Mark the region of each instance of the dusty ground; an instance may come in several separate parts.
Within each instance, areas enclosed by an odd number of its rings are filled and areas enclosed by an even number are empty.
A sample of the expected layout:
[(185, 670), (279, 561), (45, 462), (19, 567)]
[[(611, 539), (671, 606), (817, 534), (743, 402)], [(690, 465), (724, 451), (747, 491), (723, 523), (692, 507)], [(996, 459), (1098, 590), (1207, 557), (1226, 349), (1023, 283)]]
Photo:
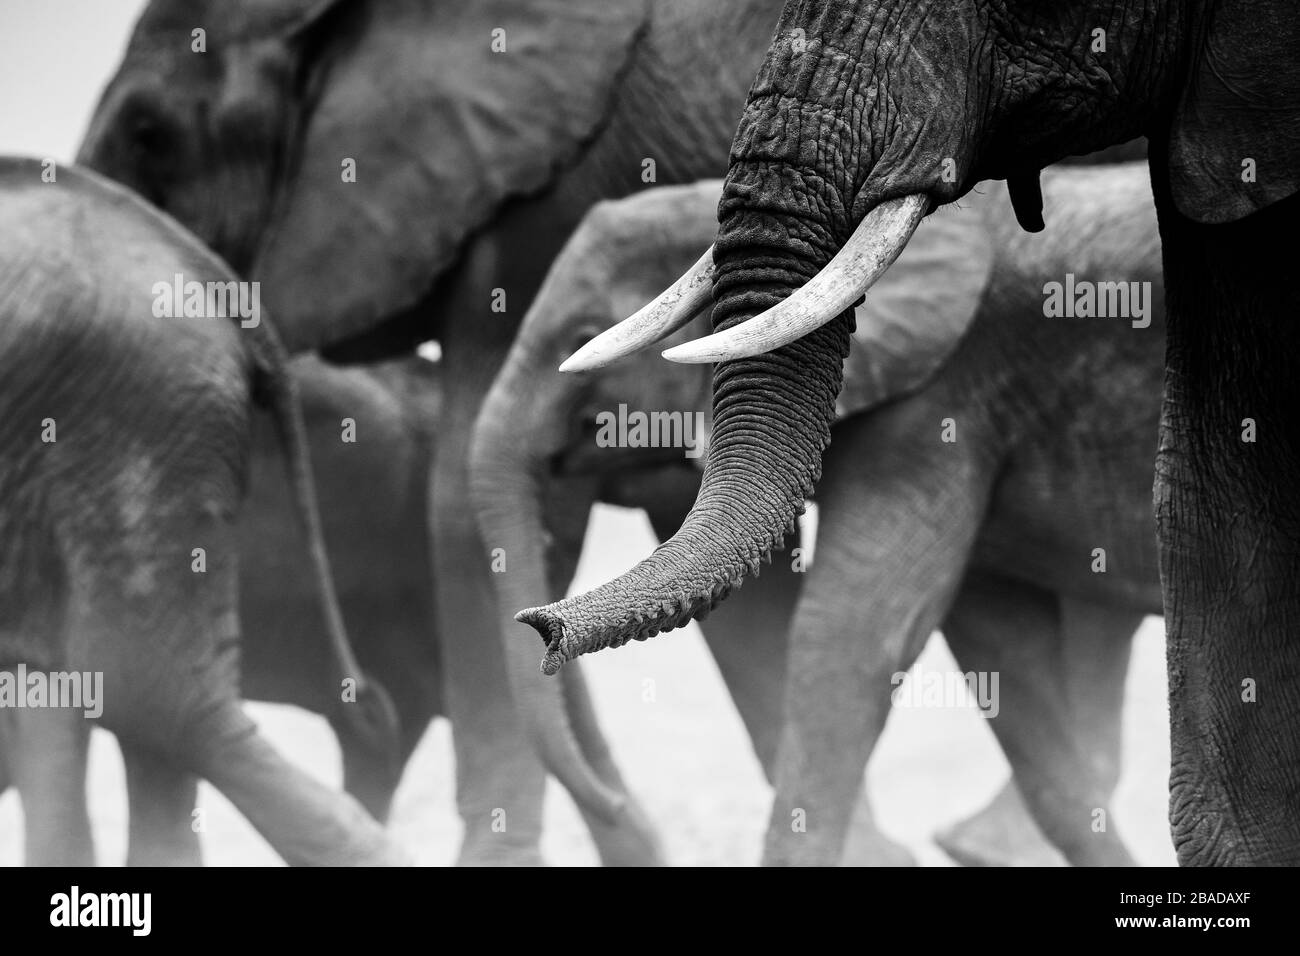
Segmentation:
[[(746, 737), (696, 627), (591, 657), (588, 669), (602, 719), (629, 781), (663, 832), (671, 861), (678, 864), (748, 865), (757, 861), (770, 796)], [(930, 842), (934, 830), (982, 806), (1008, 772), (990, 731), (974, 709), (896, 709), (868, 771), (868, 786), (882, 827), (928, 864), (944, 865), (948, 859)], [(1149, 618), (1137, 637), (1127, 693), (1124, 773), (1115, 810), (1118, 826), (1139, 861), (1150, 866), (1174, 864), (1166, 820), (1168, 748), (1162, 630), (1158, 620)], [(460, 833), (453, 802), (453, 766), (448, 725), (441, 721), (432, 727), (411, 763), (398, 796), (393, 823), (395, 833), (422, 864), (451, 863)], [(249, 707), (271, 739), (304, 767), (336, 785), (342, 778), (336, 743), (323, 720), (291, 708), (256, 704)], [(116, 865), (125, 858), (125, 800), (120, 760), (112, 736), (97, 731), (92, 751), (91, 786), (94, 824), (101, 862)], [(200, 799), (209, 820), (203, 848), (209, 863), (232, 865), (276, 864), (279, 859), (221, 796), (205, 784)], [(640, 557), (653, 543), (641, 514), (604, 508), (591, 530), (602, 542), (580, 569), (578, 587), (592, 586)], [(567, 794), (551, 785), (544, 853), (553, 864), (595, 865), (595, 854)], [(21, 810), (14, 792), (0, 796), (0, 865), (21, 863)], [(945, 670), (955, 668), (940, 638), (934, 638), (917, 666)], [(656, 703), (642, 702), (644, 679), (655, 680)]]

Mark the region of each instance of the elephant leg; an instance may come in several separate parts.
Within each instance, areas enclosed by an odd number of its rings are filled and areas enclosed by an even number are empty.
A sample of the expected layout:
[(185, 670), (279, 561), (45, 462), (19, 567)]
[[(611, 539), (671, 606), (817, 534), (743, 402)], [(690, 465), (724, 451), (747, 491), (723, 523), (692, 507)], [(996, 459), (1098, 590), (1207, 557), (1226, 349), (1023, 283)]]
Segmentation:
[(1175, 213), (1167, 166), (1155, 163), (1152, 182), (1161, 221), (1167, 303), (1166, 376), (1156, 468), (1155, 509), (1166, 622), (1171, 736), (1170, 823), (1180, 865), (1271, 866), (1300, 864), (1300, 644), (1300, 505), (1293, 488), (1300, 465), (1300, 382), (1293, 357), (1300, 353), (1300, 288), (1290, 278), (1295, 244), (1276, 240), (1292, 230), (1300, 196), (1293, 195), (1230, 225), (1200, 225)]
[(823, 473), (817, 559), (807, 575), (792, 626), (785, 708), (786, 718), (777, 758), (774, 803), (766, 839), (765, 864), (833, 865), (841, 862), (866, 764), (888, 716), (895, 676), (908, 670), (941, 618), (960, 579), (984, 509), (988, 486), (964, 447), (940, 444), (928, 411), (917, 403), (840, 425)]
[[(1059, 661), (1062, 673), (1046, 678), (1064, 685), (1073, 714), (1072, 726), (1080, 750), (1089, 762), (1089, 770), (1109, 799), (1113, 797), (1120, 773), (1122, 707), (1133, 634), (1141, 623), (1144, 615), (1126, 608), (1062, 597), (1060, 601), (1062, 654), (1046, 662)], [(984, 809), (936, 834), (936, 843), (951, 857), (966, 866), (1056, 866), (1065, 863), (1059, 851), (1048, 841), (1030, 815), (1012, 775)], [(1018, 630), (1006, 634), (1009, 641), (1033, 636)]]
[(525, 738), (515, 712), (500, 634), (496, 631), (499, 618), (488, 555), (467, 502), (471, 500), (466, 465), (473, 422), (486, 384), (492, 381), (496, 369), (482, 367), (481, 356), (471, 355), (453, 335), (443, 341), (446, 390), (430, 489), (430, 508), (436, 613), (445, 679), (447, 715), (452, 723), (458, 810), (465, 826), (458, 862), (462, 865), (541, 864), (540, 842), (546, 773), (531, 744)]
[(402, 865), (410, 861), (388, 840), (382, 827), (372, 819), (350, 795), (328, 788), (284, 759), (263, 737), (233, 698), (210, 708), (202, 719), (195, 721), (183, 739), (184, 751), (192, 755), (192, 769), (220, 790), (290, 865), (351, 866), (374, 865)]
[(1134, 635), (1145, 617), (1143, 612), (1063, 596), (1060, 600), (1064, 648), (1064, 683), (1073, 712), (1076, 737), (1102, 792), (1111, 800), (1118, 785), (1122, 768), (1122, 731), (1125, 690)]
[(129, 835), (128, 866), (200, 866), (202, 860), (196, 820), (197, 778), (156, 754), (124, 742), (121, 747), (126, 777), (129, 805)]
[[(797, 535), (788, 552), (774, 556), (771, 566), (764, 569), (760, 582), (739, 589), (701, 625), (705, 640), (751, 740), (756, 755), (769, 782), (774, 779), (777, 748), (783, 720), (783, 695), (787, 671), (788, 631), (804, 575), (804, 559), (794, 557), (793, 548), (799, 546)], [(916, 864), (910, 852), (884, 835), (878, 828), (864, 787), (858, 798), (844, 855), (844, 863), (856, 865), (907, 866)], [(647, 510), (659, 541), (667, 540), (680, 524), (685, 511), (679, 514)]]
[(240, 631), (237, 613), (237, 582), (231, 528), (223, 522), (194, 528), (182, 521), (157, 533), (189, 537), (201, 534), (209, 547), (206, 573), (191, 573), (189, 563), (174, 562), (155, 576), (150, 594), (134, 594), (115, 574), (123, 562), (87, 562), (114, 573), (101, 579), (85, 573), (73, 596), (75, 644), (83, 649), (88, 668), (103, 672), (104, 725), (118, 736), (124, 750), (155, 758), (134, 765), (149, 775), (134, 782), (158, 783), (157, 803), (144, 802), (145, 823), (162, 822), (164, 834), (171, 839), (194, 804), (183, 777), (190, 774), (205, 778), (220, 790), (290, 865), (381, 865), (407, 862), (383, 831), (350, 795), (328, 788), (286, 760), (263, 738), (238, 701)]
[(0, 737), (23, 808), (25, 824), (25, 859), (28, 866), (95, 866), (95, 854), (86, 797), (86, 778), (90, 725), (81, 710), (66, 708), (0, 708)]
[[(969, 574), (945, 622), (945, 634), (955, 657), (964, 671), (999, 675), (996, 714), (988, 719), (1012, 766), (1015, 783), (1029, 813), (1045, 837), (1074, 865), (1133, 865), (1133, 861), (1115, 830), (1110, 802), (1118, 779), (1119, 718), (1130, 637), (1142, 617), (1138, 614), (1073, 605), (1067, 614), (1057, 596), (1031, 585), (976, 571)], [(1018, 808), (1004, 797), (998, 810), (1005, 814), (985, 838), (1019, 843), (1034, 837), (1006, 817)], [(1016, 863), (1019, 849), (1006, 846), (989, 851), (990, 856)], [(1095, 663), (1081, 664), (1087, 642), (1092, 641)], [(1082, 666), (1082, 673), (1070, 673), (1074, 665)]]

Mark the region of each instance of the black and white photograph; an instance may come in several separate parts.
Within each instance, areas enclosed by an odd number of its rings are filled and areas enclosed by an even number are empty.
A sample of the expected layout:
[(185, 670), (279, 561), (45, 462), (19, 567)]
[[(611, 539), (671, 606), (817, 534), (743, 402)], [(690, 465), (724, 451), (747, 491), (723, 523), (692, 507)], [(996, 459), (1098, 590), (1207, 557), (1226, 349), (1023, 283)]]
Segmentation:
[[(37, 867), (58, 891), (34, 923), (150, 934), (146, 893), (113, 902), (91, 867), (1270, 867), (1300, 863), (1300, 294), (1294, 226), (1300, 209), (1300, 15), (1278, 0), (0, 0), (0, 867)], [(1117, 884), (1088, 914), (1117, 936), (1155, 925), (1238, 936), (1253, 924), (1244, 882), (1222, 881), (1195, 906), (1167, 875)]]

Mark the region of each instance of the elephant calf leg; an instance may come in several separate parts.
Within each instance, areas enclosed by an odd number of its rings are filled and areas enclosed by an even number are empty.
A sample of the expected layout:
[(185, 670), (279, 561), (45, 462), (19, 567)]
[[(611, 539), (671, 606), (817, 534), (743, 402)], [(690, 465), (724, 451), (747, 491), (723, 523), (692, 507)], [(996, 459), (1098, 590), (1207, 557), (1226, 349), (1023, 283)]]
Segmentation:
[(23, 807), (26, 834), (25, 857), (28, 866), (94, 866), (94, 849), (86, 798), (86, 775), (90, 726), (81, 709), (63, 708), (5, 709), (0, 709), (0, 744), (6, 752), (8, 764)]
[(130, 812), (128, 866), (198, 866), (202, 864), (198, 832), (202, 828), (196, 815), (197, 778), (154, 753), (122, 740), (122, 752), (126, 776)]
[(1133, 865), (1132, 858), (1114, 830), (1110, 804), (1117, 777), (1118, 717), (1099, 718), (1096, 705), (1079, 706), (1076, 701), (1098, 694), (1110, 702), (1102, 707), (1118, 715), (1123, 676), (1113, 685), (1115, 653), (1127, 654), (1127, 642), (1139, 617), (1128, 611), (1112, 619), (1103, 613), (1092, 618), (1095, 656), (1102, 659), (1095, 674), (1110, 673), (1090, 687), (1079, 687), (1080, 675), (1070, 673), (1069, 662), (1079, 657), (1067, 647), (1065, 617), (1056, 596), (1033, 586), (978, 572), (970, 573), (944, 625), (950, 648), (963, 670), (998, 674), (997, 715), (990, 718), (992, 727), (1011, 764), (1024, 804), (1048, 840), (1074, 865)]
[(197, 724), (187, 740), (196, 755), (192, 769), (217, 787), (290, 865), (404, 865), (410, 860), (390, 842), (382, 827), (349, 795), (326, 787), (287, 761), (263, 738), (235, 700), (221, 704), (209, 718)]

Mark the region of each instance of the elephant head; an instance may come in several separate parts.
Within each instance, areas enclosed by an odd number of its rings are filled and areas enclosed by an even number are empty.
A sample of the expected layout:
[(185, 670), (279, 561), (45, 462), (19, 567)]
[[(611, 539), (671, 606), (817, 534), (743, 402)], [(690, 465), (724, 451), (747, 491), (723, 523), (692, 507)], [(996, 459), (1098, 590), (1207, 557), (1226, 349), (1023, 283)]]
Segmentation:
[[(712, 272), (714, 335), (665, 354), (684, 362), (714, 361), (712, 444), (697, 502), (678, 534), (630, 572), (591, 592), (519, 614), (547, 642), (543, 670), (550, 673), (578, 654), (651, 636), (705, 614), (762, 564), (801, 510), (819, 475), (852, 328), (851, 307), (897, 256), (924, 215), (963, 196), (983, 179), (1004, 179), (1019, 222), (1031, 232), (1042, 227), (1038, 171), (1053, 161), (1147, 134), (1156, 177), (1167, 175), (1174, 208), (1161, 207), (1162, 229), (1173, 214), (1204, 223), (1239, 218), (1295, 192), (1300, 185), (1297, 24), (1281, 3), (1205, 2), (1007, 4), (975, 0), (939, 4), (922, 0), (789, 0), (740, 121), (723, 190), (714, 255), (658, 302), (671, 313), (678, 291)], [(634, 324), (619, 340), (598, 342), (570, 368), (611, 360), (676, 324), (671, 316), (651, 330)], [(1273, 172), (1267, 185), (1240, 177), (1243, 156), (1266, 157)]]
[[(464, 244), (511, 200), (546, 189), (560, 168), (572, 162), (603, 122), (617, 81), (649, 19), (648, 0), (481, 0), (472, 4), (396, 0), (153, 0), (139, 20), (119, 70), (107, 88), (80, 150), (78, 161), (124, 182), (175, 216), (239, 270), (259, 280), (291, 352), (331, 344), (374, 328), (416, 304), (463, 251)], [(429, 337), (430, 330), (403, 328), (403, 344)]]

